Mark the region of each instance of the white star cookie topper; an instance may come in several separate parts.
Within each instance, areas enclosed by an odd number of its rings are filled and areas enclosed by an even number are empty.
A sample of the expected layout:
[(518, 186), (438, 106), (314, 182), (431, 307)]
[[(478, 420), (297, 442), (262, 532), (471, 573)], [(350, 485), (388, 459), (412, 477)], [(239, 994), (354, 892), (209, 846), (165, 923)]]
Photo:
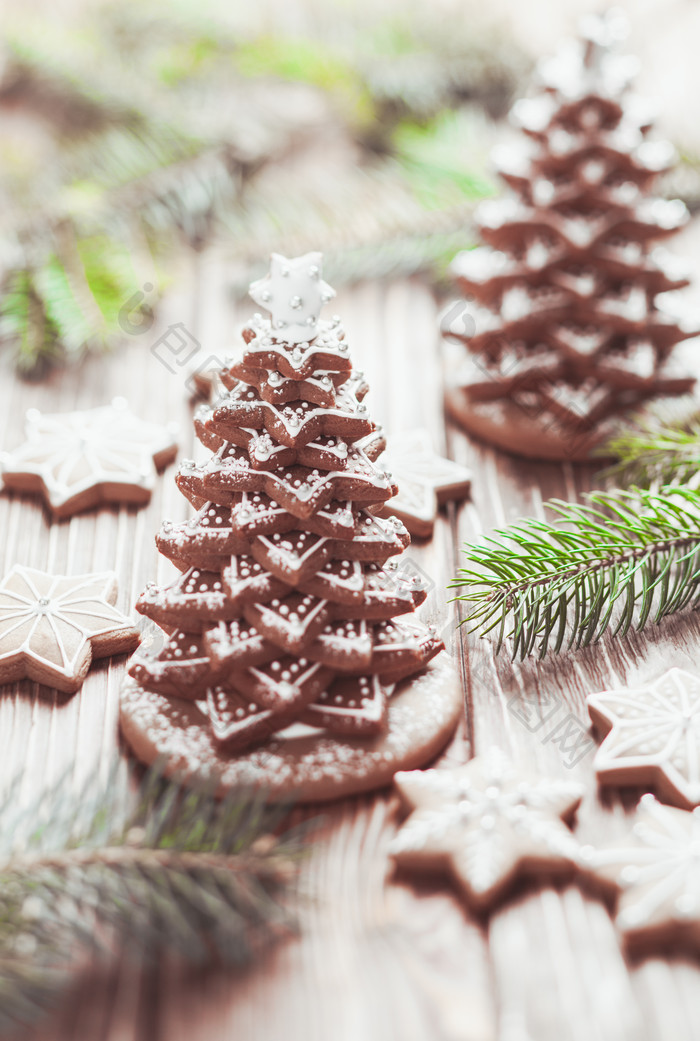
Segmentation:
[(647, 949), (653, 945), (672, 943), (675, 948), (690, 946), (696, 951), (700, 948), (700, 808), (690, 811), (664, 805), (647, 793), (639, 803), (629, 839), (623, 844), (610, 844), (603, 847), (583, 846), (579, 852), (580, 868), (607, 889), (611, 888), (619, 894), (615, 922), (628, 946)]
[(117, 596), (117, 578), (113, 572), (91, 573), (74, 576), (55, 576), (17, 564), (0, 583), (0, 684), (14, 682), (25, 677), (67, 693), (75, 692), (83, 682), (93, 659), (132, 650), (139, 643), (139, 633), (132, 621), (114, 606)]
[(579, 846), (563, 820), (573, 816), (584, 790), (573, 782), (518, 773), (504, 754), (495, 748), (457, 769), (398, 772), (394, 781), (411, 813), (398, 832), (389, 850), (398, 865), (418, 871), (440, 869), (450, 874), (468, 903), (478, 910), (488, 909), (511, 883), (523, 875), (558, 875), (572, 872)]
[(270, 312), (273, 332), (278, 340), (293, 343), (313, 340), (317, 334), (319, 314), (324, 304), (335, 298), (335, 290), (322, 279), (322, 252), (312, 252), (291, 260), (277, 253), (271, 253), (269, 274), (251, 284), (249, 292), (253, 300)]
[(612, 48), (627, 38), (629, 31), (629, 21), (624, 11), (617, 7), (606, 11), (584, 15), (579, 22), (579, 31), (584, 40), (590, 41), (601, 48)]
[(686, 808), (692, 808), (700, 803), (700, 677), (674, 667), (648, 686), (636, 689), (606, 691), (590, 695), (587, 700), (590, 717), (597, 729), (607, 735), (595, 757), (594, 768), (601, 783), (619, 785), (652, 785), (663, 799)]

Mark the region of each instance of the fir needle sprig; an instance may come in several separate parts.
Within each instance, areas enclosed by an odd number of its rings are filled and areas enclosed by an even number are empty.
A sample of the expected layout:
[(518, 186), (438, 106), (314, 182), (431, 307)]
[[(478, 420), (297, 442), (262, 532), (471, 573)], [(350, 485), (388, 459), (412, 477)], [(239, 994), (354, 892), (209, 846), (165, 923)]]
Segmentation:
[[(423, 270), (461, 244), (442, 240), (469, 219), (462, 203), (482, 194), (480, 178), (466, 175), (452, 154), (458, 135), (437, 114), (470, 96), (502, 107), (513, 86), (518, 61), (515, 46), (499, 37), (498, 48), (475, 43), (474, 33), (439, 32), (432, 19), (415, 26), (408, 17), (405, 31), (379, 14), (373, 26), (348, 16), (341, 48), (335, 28), (327, 34), (322, 19), (309, 39), (269, 34), (263, 9), (252, 19), (206, 3), (179, 5), (175, 13), (149, 2), (136, 5), (104, 4), (76, 23), (14, 15), (5, 32), (6, 63), (0, 73), (0, 100), (19, 101), (52, 130), (47, 142), (54, 159), (37, 167), (21, 147), (0, 178), (0, 196), (8, 196), (15, 217), (5, 222), (0, 239), (4, 275), (0, 285), (0, 339), (12, 347), (21, 371), (38, 375), (55, 360), (79, 360), (85, 351), (104, 349), (124, 338), (120, 310), (144, 285), (168, 281), (170, 255), (184, 242), (199, 249), (217, 231), (236, 244), (235, 260), (253, 246), (256, 256), (281, 248), (279, 228), (293, 235), (297, 227), (315, 244), (319, 211), (326, 214), (324, 238), (339, 254), (366, 246), (381, 273)], [(325, 141), (329, 129), (323, 112), (274, 102), (288, 93), (278, 80), (303, 82), (328, 96), (348, 139), (347, 164), (354, 170), (358, 144), (366, 166), (381, 158), (382, 193), (371, 173), (352, 195), (341, 192), (325, 206), (306, 185), (310, 163), (284, 169), (281, 187), (263, 191), (272, 162), (290, 150), (298, 154), (300, 139)], [(363, 212), (370, 241), (361, 240), (342, 214)], [(425, 228), (431, 205), (441, 211), (443, 226)], [(358, 259), (351, 254), (344, 266), (357, 269)], [(259, 241), (270, 228), (272, 247)], [(423, 239), (432, 232), (440, 236), (426, 245)], [(402, 134), (391, 140), (398, 123)]]
[(700, 601), (700, 493), (684, 486), (655, 491), (636, 489), (588, 494), (583, 505), (554, 500), (547, 505), (558, 516), (559, 524), (528, 518), (465, 549), (467, 566), (461, 569), (451, 587), (460, 590), (456, 598), (466, 603), (465, 625), (484, 634), (497, 629), (497, 649), (510, 637), (513, 657), (522, 659), (535, 652), (543, 659), (549, 650), (587, 647), (611, 627), (613, 635), (624, 636), (633, 625), (641, 631), (651, 618), (655, 622)]
[(282, 895), (293, 874), (301, 846), (296, 838), (274, 836), (285, 810), (268, 806), (261, 795), (241, 792), (216, 800), (211, 791), (186, 789), (175, 781), (164, 781), (157, 769), (146, 776), (130, 809), (123, 807), (123, 787), (112, 778), (102, 787), (92, 779), (82, 792), (71, 793), (67, 783), (20, 810), (17, 784), (0, 806), (0, 1033), (31, 1018), (58, 996), (87, 948), (105, 954), (153, 957), (166, 948), (189, 961), (246, 964), (273, 938), (290, 933), (294, 923)]
[(612, 438), (601, 453), (616, 460), (614, 464), (604, 471), (604, 476), (615, 476), (619, 483), (644, 487), (659, 486), (663, 484), (684, 484), (693, 481), (700, 470), (700, 423), (697, 418), (684, 424), (672, 425), (652, 423), (623, 430)]

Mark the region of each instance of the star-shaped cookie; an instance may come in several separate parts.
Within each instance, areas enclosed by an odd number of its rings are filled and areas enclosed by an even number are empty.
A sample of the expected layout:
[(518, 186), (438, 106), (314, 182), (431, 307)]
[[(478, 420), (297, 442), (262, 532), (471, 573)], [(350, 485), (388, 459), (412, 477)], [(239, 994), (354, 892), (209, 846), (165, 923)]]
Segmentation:
[(66, 693), (73, 693), (81, 686), (93, 659), (133, 650), (139, 642), (139, 633), (130, 619), (114, 607), (117, 594), (117, 581), (115, 573), (91, 573), (74, 576), (55, 576), (17, 564), (0, 584), (0, 684), (10, 683), (26, 677)]
[(330, 320), (318, 319), (314, 336), (306, 329), (304, 338), (292, 345), (283, 338), (276, 339), (273, 318), (255, 314), (241, 332), (245, 347), (227, 356), (218, 374), (223, 385), (230, 391), (239, 381), (233, 370), (241, 362), (248, 366), (277, 373), (283, 377), (301, 381), (314, 376), (320, 369), (349, 377), (352, 370), (349, 347), (340, 318), (336, 315)]
[(607, 735), (595, 757), (594, 767), (601, 783), (617, 785), (653, 785), (658, 795), (665, 800), (689, 809), (700, 804), (700, 677), (674, 667), (650, 685), (636, 689), (605, 691), (588, 696), (588, 708), (591, 719), (598, 730)]
[(477, 910), (487, 910), (516, 878), (526, 875), (547, 876), (566, 874), (573, 870), (578, 845), (563, 819), (572, 817), (584, 793), (578, 784), (532, 775), (520, 775), (498, 748), (458, 769), (398, 772), (394, 782), (411, 812), (392, 842), (389, 851), (397, 864), (413, 870), (447, 870), (470, 906)]
[(353, 442), (372, 433), (374, 427), (363, 399), (369, 389), (363, 373), (355, 371), (335, 394), (333, 406), (321, 407), (305, 400), (279, 405), (274, 405), (262, 399), (253, 387), (240, 383), (215, 407), (207, 424), (209, 431), (226, 440), (234, 440), (240, 427), (266, 431), (281, 444), (295, 448), (315, 440), (320, 436), (340, 437)]
[(381, 465), (388, 469), (399, 489), (398, 493), (385, 507), (383, 513), (395, 515), (401, 519), (411, 534), (420, 537), (429, 537), (432, 533), (439, 506), (450, 500), (465, 498), (470, 491), (471, 472), (460, 464), (435, 454), (429, 433), (423, 429), (389, 438), (387, 450), (380, 458)]
[(270, 312), (273, 330), (288, 344), (314, 340), (318, 330), (318, 319), (321, 308), (335, 296), (335, 291), (322, 278), (322, 253), (312, 252), (291, 260), (278, 253), (271, 253), (269, 274), (251, 285), (249, 292), (254, 301)]
[(123, 399), (115, 398), (111, 405), (78, 412), (43, 414), (34, 408), (28, 411), (26, 425), (26, 442), (14, 451), (1, 454), (0, 464), (5, 490), (42, 492), (55, 517), (65, 517), (104, 502), (144, 504), (150, 501), (158, 470), (175, 458), (177, 447), (173, 430), (134, 417)]
[(648, 793), (640, 800), (628, 844), (598, 848), (582, 847), (579, 856), (581, 868), (597, 882), (619, 894), (615, 921), (628, 947), (643, 948), (671, 941), (674, 947), (687, 946), (700, 950), (700, 807), (690, 811), (664, 805)]

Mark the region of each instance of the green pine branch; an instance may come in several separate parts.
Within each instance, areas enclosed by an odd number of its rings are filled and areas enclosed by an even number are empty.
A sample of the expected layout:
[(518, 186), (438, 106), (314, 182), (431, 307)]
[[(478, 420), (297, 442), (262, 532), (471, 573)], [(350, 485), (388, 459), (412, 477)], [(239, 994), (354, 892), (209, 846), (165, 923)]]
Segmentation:
[[(252, 278), (261, 276), (260, 259), (273, 249), (289, 255), (301, 254), (323, 242), (327, 275), (336, 285), (361, 279), (408, 275), (420, 271), (443, 272), (458, 249), (463, 247), (477, 197), (485, 193), (477, 174), (465, 189), (454, 185), (451, 195), (446, 193), (444, 209), (427, 209), (419, 185), (426, 185), (432, 175), (416, 168), (409, 171), (400, 155), (360, 165), (335, 164), (331, 174), (323, 171), (296, 177), (293, 194), (288, 191), (292, 175), (283, 168), (271, 171), (259, 182), (248, 185), (235, 212), (224, 220), (232, 245), (231, 254), (238, 262), (232, 292), (243, 297)], [(358, 211), (364, 216), (360, 226), (357, 221)]]
[[(0, 335), (14, 346), (19, 370), (30, 374), (57, 360), (79, 356), (84, 350), (109, 345), (120, 335), (119, 310), (150, 280), (158, 258), (165, 256), (179, 241), (199, 248), (222, 215), (236, 205), (245, 176), (290, 141), (295, 121), (251, 100), (240, 106), (240, 95), (220, 94), (204, 128), (201, 84), (193, 92), (165, 89), (146, 52), (134, 63), (132, 49), (115, 47), (109, 19), (97, 12), (89, 32), (57, 24), (50, 33), (43, 25), (21, 23), (5, 35), (8, 59), (0, 85), (0, 95), (19, 96), (53, 128), (55, 158), (31, 174), (22, 165), (9, 171), (4, 189), (13, 200), (16, 217), (4, 226), (4, 283), (0, 297)], [(148, 272), (147, 278), (137, 276), (135, 267)]]
[[(343, 11), (342, 33), (335, 18), (316, 11), (303, 38), (273, 31), (266, 4), (244, 12), (207, 2), (160, 5), (147, 1), (139, 4), (106, 3), (77, 23), (14, 17), (4, 36), (7, 58), (0, 81), (0, 94), (30, 101), (56, 136), (50, 160), (32, 173), (26, 157), (6, 157), (0, 190), (23, 215), (0, 244), (6, 276), (0, 301), (1, 328), (14, 343), (20, 368), (29, 372), (62, 357), (74, 358), (85, 348), (108, 345), (120, 331), (114, 315), (151, 277), (156, 258), (165, 258), (177, 241), (200, 247), (215, 230), (227, 235), (244, 264), (272, 249), (304, 251), (325, 242), (343, 271), (356, 271), (368, 255), (370, 277), (439, 267), (460, 228), (469, 225), (469, 203), (489, 191), (482, 160), (489, 134), (463, 103), (476, 101), (493, 115), (503, 112), (526, 63), (508, 34), (495, 37), (486, 20), (456, 25), (419, 12)], [(355, 166), (359, 144), (364, 157), (359, 182), (343, 193), (331, 173), (319, 185), (309, 164), (270, 177), (270, 161), (299, 140), (293, 111), (273, 102), (271, 79), (309, 83), (331, 98), (353, 143), (346, 165)], [(91, 246), (90, 271), (84, 269), (84, 238), (134, 253), (134, 269), (148, 269), (148, 275), (116, 278), (108, 250)], [(267, 77), (264, 91), (248, 80)], [(358, 184), (369, 166), (381, 169)]]
[[(381, 15), (370, 26), (350, 18), (342, 42), (321, 23), (306, 39), (292, 38), (237, 24), (235, 13), (216, 11), (208, 4), (183, 6), (166, 18), (156, 5), (105, 5), (79, 26), (15, 18), (5, 35), (7, 57), (0, 94), (23, 97), (53, 127), (55, 156), (32, 175), (24, 159), (8, 169), (1, 185), (20, 216), (6, 228), (2, 251), (8, 260), (0, 308), (0, 332), (14, 344), (19, 367), (28, 374), (58, 359), (79, 357), (83, 350), (108, 345), (119, 337), (118, 309), (150, 281), (157, 258), (164, 258), (179, 240), (199, 248), (217, 229), (232, 236), (239, 252), (243, 224), (255, 255), (280, 246), (280, 227), (286, 239), (303, 238), (314, 247), (322, 237), (346, 268), (355, 268), (366, 250), (382, 259), (378, 273), (424, 269), (452, 245), (445, 236), (464, 221), (465, 203), (483, 194), (481, 174), (465, 173), (461, 166), (463, 120), (430, 119), (443, 106), (480, 93), (473, 85), (483, 77), (512, 77), (512, 67), (498, 58), (488, 69), (471, 38), (448, 33), (432, 48), (435, 26), (390, 25)], [(270, 104), (270, 97), (246, 80), (262, 76), (303, 81), (328, 94), (368, 158), (378, 149), (386, 157), (381, 175), (359, 176), (355, 185), (325, 202), (323, 185), (307, 186), (308, 170), (284, 171), (281, 185), (257, 191), (257, 170), (295, 141), (296, 117)], [(432, 106), (408, 104), (405, 84), (431, 83)], [(376, 219), (377, 233), (359, 241), (352, 231), (356, 212), (364, 213), (363, 228)], [(387, 45), (400, 61), (401, 77), (382, 76)], [(119, 259), (112, 263), (106, 243), (117, 253), (133, 252), (132, 272)], [(433, 214), (446, 216), (451, 223), (426, 223)]]
[(13, 343), (17, 367), (22, 372), (33, 372), (41, 364), (56, 360), (59, 353), (59, 332), (46, 310), (34, 283), (32, 272), (21, 268), (13, 271), (8, 276), (4, 292), (0, 300), (0, 337)]
[(617, 461), (604, 472), (604, 476), (614, 476), (620, 484), (647, 487), (669, 484), (684, 484), (693, 480), (700, 469), (700, 422), (696, 420), (677, 425), (669, 425), (653, 423), (622, 430), (607, 443), (600, 454)]
[(120, 310), (133, 294), (138, 285), (130, 259), (122, 244), (103, 235), (71, 239), (70, 248), (66, 249), (67, 236), (63, 234), (64, 253), (49, 253), (35, 264), (17, 268), (8, 275), (4, 294), (0, 298), (0, 338), (14, 345), (16, 363), (20, 372), (30, 375), (40, 373), (47, 364), (58, 360), (77, 358), (92, 347), (109, 345), (119, 333), (118, 318)]
[(109, 136), (110, 151), (121, 158), (111, 166), (116, 184), (104, 183), (105, 158), (102, 154), (89, 178), (75, 178), (54, 194), (55, 204), (11, 231), (14, 262), (7, 275), (0, 301), (0, 335), (14, 346), (19, 370), (30, 373), (61, 358), (73, 358), (92, 347), (108, 345), (122, 335), (118, 320), (120, 308), (142, 288), (137, 266), (152, 272), (167, 244), (180, 240), (199, 247), (225, 212), (229, 212), (238, 200), (243, 175), (241, 164), (233, 160), (226, 147), (204, 148), (183, 159), (178, 152), (133, 147), (141, 137), (126, 129), (114, 129)]
[(689, 605), (700, 605), (700, 493), (690, 488), (663, 488), (657, 493), (641, 489), (591, 493), (583, 506), (554, 500), (547, 505), (559, 518), (557, 525), (529, 518), (465, 549), (466, 563), (450, 587), (459, 590), (456, 599), (465, 602), (464, 624), (483, 634), (496, 630), (497, 649), (511, 639), (513, 659), (537, 653), (541, 659), (550, 651), (584, 647), (598, 640), (609, 628), (615, 636), (624, 636), (633, 625), (641, 631), (650, 619), (657, 622)]
[(219, 961), (243, 966), (276, 937), (290, 933), (292, 918), (282, 899), (285, 886), (291, 879), (300, 847), (291, 834), (281, 839), (274, 836), (286, 810), (268, 806), (260, 795), (240, 792), (217, 801), (209, 790), (186, 789), (153, 771), (146, 777), (130, 807), (123, 806), (123, 790), (114, 776), (102, 787), (92, 779), (81, 792), (72, 793), (67, 782), (34, 804), (21, 807), (16, 784), (0, 808), (0, 1031), (21, 1022), (57, 998), (87, 948), (116, 955), (134, 952), (150, 958), (166, 948), (193, 962)]

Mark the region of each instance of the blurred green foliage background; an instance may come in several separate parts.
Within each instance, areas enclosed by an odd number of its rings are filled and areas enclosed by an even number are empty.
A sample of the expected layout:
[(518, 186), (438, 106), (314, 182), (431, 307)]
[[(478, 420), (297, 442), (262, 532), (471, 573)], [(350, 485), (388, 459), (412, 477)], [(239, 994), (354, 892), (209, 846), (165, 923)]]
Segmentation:
[(508, 132), (505, 117), (513, 97), (526, 90), (533, 63), (505, 20), (471, 1), (458, 18), (416, 0), (398, 4), (262, 0), (254, 5), (200, 0), (117, 0), (92, 4), (68, 0), (57, 6), (11, 3), (0, 25), (0, 336), (24, 373), (40, 374), (50, 362), (81, 358), (86, 350), (108, 347), (119, 341), (118, 311), (145, 283), (165, 288), (184, 253), (218, 242), (239, 262), (239, 288), (258, 270), (271, 249), (293, 252), (322, 247), (334, 282), (422, 270), (438, 280), (455, 251), (469, 244), (472, 206), (495, 190), (487, 157), (493, 143)]

